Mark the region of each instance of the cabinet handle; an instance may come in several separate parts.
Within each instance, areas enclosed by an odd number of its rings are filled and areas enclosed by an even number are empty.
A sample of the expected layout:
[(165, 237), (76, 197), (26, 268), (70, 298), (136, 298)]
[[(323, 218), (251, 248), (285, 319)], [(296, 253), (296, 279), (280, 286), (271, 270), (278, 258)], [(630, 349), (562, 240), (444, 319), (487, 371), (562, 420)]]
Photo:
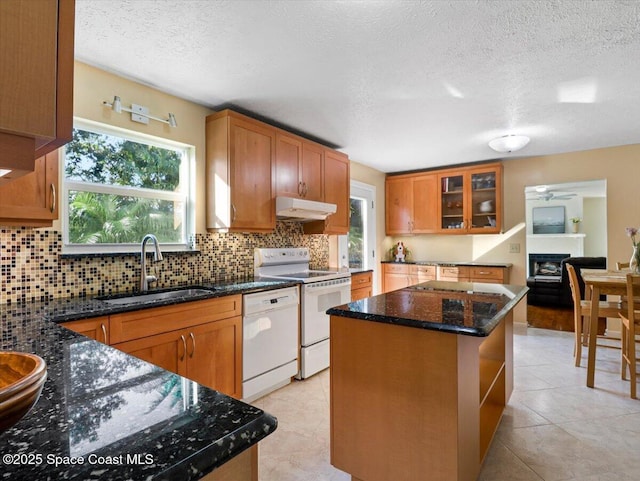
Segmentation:
[(185, 357), (187, 349), (185, 336), (181, 334), (180, 338), (183, 344), (183, 353), (181, 357), (180, 356), (180, 361), (183, 361)]
[(236, 218), (237, 211), (235, 206), (232, 202), (231, 204), (232, 210), (233, 212), (231, 221), (232, 223), (235, 222)]
[(50, 213), (54, 213), (55, 212), (56, 200), (56, 191), (55, 186), (52, 182), (50, 185), (51, 199)]
[(298, 194), (301, 198), (303, 195), (303, 184), (300, 180), (298, 187)]
[(107, 344), (107, 334), (106, 327), (102, 322), (101, 324), (101, 328), (103, 335), (104, 343)]
[(303, 197), (306, 197), (308, 190), (307, 191), (307, 186), (306, 182), (303, 182)]
[(191, 339), (192, 343), (192, 351), (190, 355), (188, 356), (191, 358), (193, 358), (195, 351), (196, 345), (195, 340), (195, 336), (192, 331), (191, 333), (190, 331), (189, 335)]

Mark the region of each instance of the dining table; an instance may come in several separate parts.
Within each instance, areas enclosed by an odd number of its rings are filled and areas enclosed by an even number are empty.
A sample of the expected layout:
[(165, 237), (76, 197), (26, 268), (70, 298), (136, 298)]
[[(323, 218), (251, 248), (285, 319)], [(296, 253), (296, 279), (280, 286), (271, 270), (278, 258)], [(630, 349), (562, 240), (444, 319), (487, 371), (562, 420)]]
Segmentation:
[(588, 353), (587, 368), (587, 386), (594, 388), (595, 367), (598, 324), (598, 319), (599, 315), (598, 311), (600, 295), (626, 295), (626, 276), (630, 272), (628, 269), (616, 270), (588, 269), (581, 269), (581, 275), (585, 285), (585, 299), (592, 300), (589, 320)]

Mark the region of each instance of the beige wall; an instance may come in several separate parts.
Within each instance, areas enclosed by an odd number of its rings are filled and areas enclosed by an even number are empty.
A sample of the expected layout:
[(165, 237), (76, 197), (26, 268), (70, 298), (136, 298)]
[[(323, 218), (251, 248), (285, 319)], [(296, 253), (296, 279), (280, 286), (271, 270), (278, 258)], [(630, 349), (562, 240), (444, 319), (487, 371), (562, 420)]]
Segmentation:
[[(93, 121), (187, 144), (195, 147), (196, 166), (196, 232), (201, 233), (205, 232), (205, 117), (213, 111), (199, 105), (159, 91), (147, 86), (109, 73), (80, 62), (75, 62), (74, 79), (74, 115), (78, 118)], [(148, 107), (151, 115), (166, 118), (169, 112), (174, 114), (178, 124), (178, 128), (172, 128), (167, 124), (151, 120), (148, 125), (131, 121), (130, 113), (124, 112), (119, 114), (102, 105), (103, 101), (112, 101), (115, 94), (120, 96), (123, 106), (129, 106), (134, 103)], [(54, 229), (60, 229), (59, 225), (54, 225)]]

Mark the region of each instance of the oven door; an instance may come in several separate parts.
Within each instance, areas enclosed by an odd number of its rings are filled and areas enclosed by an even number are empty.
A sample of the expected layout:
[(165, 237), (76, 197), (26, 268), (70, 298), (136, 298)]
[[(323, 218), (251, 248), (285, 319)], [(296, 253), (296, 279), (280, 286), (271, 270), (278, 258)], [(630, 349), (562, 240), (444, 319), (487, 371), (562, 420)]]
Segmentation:
[(350, 302), (351, 292), (351, 278), (342, 278), (327, 281), (323, 281), (305, 284), (302, 285), (302, 311), (301, 334), (301, 342), (302, 346), (309, 346), (325, 339), (329, 338), (329, 317), (325, 312), (330, 308)]

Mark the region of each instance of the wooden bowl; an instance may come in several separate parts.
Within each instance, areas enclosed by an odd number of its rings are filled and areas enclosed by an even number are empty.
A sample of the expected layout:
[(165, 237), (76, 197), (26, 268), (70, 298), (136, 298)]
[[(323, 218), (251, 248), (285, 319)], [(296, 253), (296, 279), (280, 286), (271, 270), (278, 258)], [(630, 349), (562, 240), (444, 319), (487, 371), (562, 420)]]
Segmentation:
[(33, 354), (8, 351), (0, 351), (0, 432), (6, 430), (22, 418), (36, 402), (42, 390), (46, 377), (46, 364), (42, 358)]

